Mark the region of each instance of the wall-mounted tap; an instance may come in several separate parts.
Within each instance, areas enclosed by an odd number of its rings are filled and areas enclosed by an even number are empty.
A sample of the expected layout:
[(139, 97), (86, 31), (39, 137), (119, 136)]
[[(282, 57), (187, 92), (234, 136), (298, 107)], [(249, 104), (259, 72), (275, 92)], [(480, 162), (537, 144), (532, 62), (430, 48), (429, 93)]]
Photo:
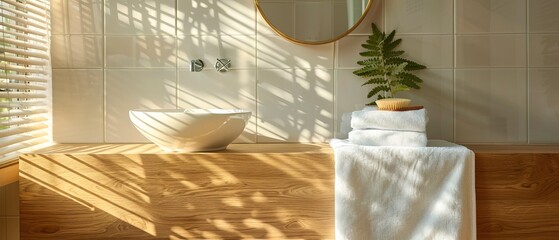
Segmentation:
[(199, 72), (203, 70), (204, 66), (204, 64), (202, 60), (200, 59), (195, 59), (191, 61), (190, 66), (190, 72)]
[(229, 69), (231, 65), (231, 60), (227, 59), (219, 59), (218, 57), (215, 67), (218, 72), (225, 72), (229, 71)]

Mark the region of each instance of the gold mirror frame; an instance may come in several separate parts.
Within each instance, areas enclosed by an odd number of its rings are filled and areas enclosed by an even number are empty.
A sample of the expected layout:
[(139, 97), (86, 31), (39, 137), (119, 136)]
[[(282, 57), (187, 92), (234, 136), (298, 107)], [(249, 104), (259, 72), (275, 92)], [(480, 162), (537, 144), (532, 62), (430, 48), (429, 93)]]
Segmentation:
[(355, 22), (353, 26), (344, 32), (337, 36), (331, 39), (320, 41), (307, 41), (296, 39), (282, 32), (274, 26), (265, 14), (261, 7), (260, 8), (259, 0), (254, 0), (256, 6), (260, 14), (265, 21), (272, 30), (279, 35), (290, 41), (298, 44), (315, 45), (319, 45), (333, 42), (338, 40), (349, 34), (351, 32), (361, 23), (366, 16), (372, 6), (373, 0), (368, 0), (367, 5), (359, 19)]

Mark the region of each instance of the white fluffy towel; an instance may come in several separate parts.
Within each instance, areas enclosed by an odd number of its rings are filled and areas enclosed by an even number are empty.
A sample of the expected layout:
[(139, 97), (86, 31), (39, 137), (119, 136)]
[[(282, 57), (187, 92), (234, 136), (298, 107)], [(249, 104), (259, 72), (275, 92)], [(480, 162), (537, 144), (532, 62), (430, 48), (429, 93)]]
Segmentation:
[(336, 239), (360, 240), (365, 239), (418, 239), (469, 240), (476, 239), (476, 216), (474, 176), (474, 153), (465, 147), (440, 140), (430, 140), (427, 147), (421, 148), (360, 146), (350, 143), (346, 140), (332, 139), (330, 142), (335, 154), (335, 225)]
[(396, 146), (419, 147), (425, 147), (427, 144), (427, 136), (425, 132), (404, 131), (390, 130), (365, 129), (363, 130), (353, 130), (349, 132), (348, 137), (349, 142), (360, 145), (373, 146)]
[(388, 111), (378, 110), (364, 110), (352, 112), (351, 123), (351, 127), (354, 129), (368, 129), (372, 128), (376, 129), (395, 130), (425, 132), (428, 120), (425, 109), (405, 111)]

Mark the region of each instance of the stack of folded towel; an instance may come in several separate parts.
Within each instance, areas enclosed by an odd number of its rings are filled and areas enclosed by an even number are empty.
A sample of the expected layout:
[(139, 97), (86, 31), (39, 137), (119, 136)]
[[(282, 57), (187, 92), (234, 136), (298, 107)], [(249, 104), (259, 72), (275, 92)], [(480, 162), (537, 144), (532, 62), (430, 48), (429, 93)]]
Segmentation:
[(427, 144), (426, 125), (428, 120), (424, 109), (404, 111), (390, 111), (367, 108), (363, 110), (353, 112), (351, 119), (351, 126), (353, 130), (348, 133), (349, 142), (360, 145), (375, 146), (397, 146), (420, 147), (425, 147)]

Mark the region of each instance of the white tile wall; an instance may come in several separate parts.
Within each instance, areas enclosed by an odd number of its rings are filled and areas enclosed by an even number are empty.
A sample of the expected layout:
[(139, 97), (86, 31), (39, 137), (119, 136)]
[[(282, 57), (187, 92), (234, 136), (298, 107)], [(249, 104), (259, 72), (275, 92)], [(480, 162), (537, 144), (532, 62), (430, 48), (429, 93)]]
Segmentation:
[[(293, 44), (276, 35), (259, 16), (252, 0), (54, 0), (53, 5), (53, 44), (52, 51), (55, 79), (64, 79), (65, 70), (92, 70), (103, 73), (102, 83), (104, 112), (88, 121), (104, 124), (104, 133), (90, 135), (96, 138), (103, 134), (105, 142), (145, 142), (128, 121), (127, 110), (138, 107), (240, 107), (253, 109), (254, 116), (242, 141), (326, 141), (329, 137), (343, 135), (341, 124), (344, 113), (361, 108), (368, 100), (365, 96), (368, 89), (360, 86), (364, 81), (353, 75), (363, 42), (371, 31), (370, 26), (372, 22), (389, 31), (396, 28), (407, 57), (425, 64), (429, 69), (418, 74), (425, 80), (421, 90), (402, 94), (427, 108), (431, 119), (427, 129), (429, 137), (464, 142), (487, 143), (559, 143), (559, 134), (554, 133), (556, 118), (549, 104), (559, 94), (549, 90), (554, 84), (553, 75), (559, 66), (559, 2), (554, 0), (416, 0), (373, 0), (373, 6), (363, 22), (348, 36), (335, 43), (314, 46)], [(76, 82), (60, 80), (60, 84), (54, 83), (54, 92), (59, 95), (58, 101), (72, 101), (73, 95), (66, 92), (64, 85), (85, 87), (88, 77), (80, 77)], [(215, 73), (213, 66), (217, 57), (231, 59), (233, 71), (222, 74)], [(203, 59), (207, 69), (200, 73), (188, 73), (189, 61), (195, 58)], [(79, 103), (91, 106), (99, 101), (99, 96), (88, 96)], [(55, 122), (55, 138), (64, 139), (64, 126)], [(81, 142), (92, 141), (84, 133), (63, 141)], [(88, 126), (77, 124), (75, 131), (85, 133)], [(494, 120), (504, 120), (506, 124), (494, 125)], [(89, 91), (100, 91), (98, 85)]]
[(112, 69), (106, 71), (106, 106), (105, 141), (113, 143), (132, 142), (149, 142), (134, 128), (129, 119), (129, 110), (136, 109), (165, 108), (176, 109), (176, 91), (177, 87), (176, 82), (176, 71), (173, 69)]
[(460, 35), (456, 36), (456, 68), (462, 68), (489, 67), (526, 67), (526, 34), (507, 34), (505, 35)]
[(530, 138), (530, 143), (556, 143), (559, 135), (559, 108), (557, 105), (559, 102), (559, 95), (555, 93), (559, 87), (559, 68), (542, 68), (540, 69), (530, 69), (529, 74), (529, 118)]
[(84, 33), (89, 34), (102, 34), (103, 30), (103, 0), (92, 0), (88, 1), (78, 0), (51, 0), (51, 29), (53, 34), (80, 34)]
[(333, 74), (332, 70), (314, 69), (260, 69), (258, 73), (258, 120), (257, 124), (258, 132), (257, 142), (324, 142), (333, 136)]
[(204, 36), (188, 35), (190, 36), (178, 37), (178, 49), (179, 67), (184, 67), (188, 68), (192, 59), (201, 59), (204, 61), (207, 68), (212, 68), (215, 63), (217, 58), (224, 58), (232, 60), (231, 69), (256, 69), (256, 60), (255, 56), (256, 52), (256, 46), (255, 37), (251, 35), (212, 35)]
[(105, 33), (119, 35), (127, 34), (136, 35), (175, 35), (176, 28), (175, 25), (176, 0), (105, 0)]
[(106, 36), (106, 68), (125, 68), (168, 67), (166, 68), (176, 67), (176, 61), (177, 57), (176, 52), (176, 38), (171, 36)]
[(177, 11), (177, 35), (232, 35), (236, 34), (247, 35), (255, 35), (255, 16), (256, 14), (253, 0), (215, 0), (211, 1), (203, 0), (177, 0), (178, 4)]
[(456, 0), (456, 32), (460, 34), (469, 33), (526, 33), (526, 0)]
[(80, 70), (64, 69), (55, 69), (53, 72), (53, 136), (55, 142), (97, 143), (103, 141), (104, 121), (103, 123), (104, 108), (103, 69), (84, 69)]
[(456, 92), (456, 100), (455, 104), (456, 112), (455, 128), (456, 132), (455, 140), (459, 142), (507, 143), (523, 143), (527, 142), (527, 137), (526, 74), (526, 69), (474, 69), (462, 70), (455, 70)]
[(101, 36), (70, 35), (52, 35), (51, 40), (52, 68), (101, 68), (103, 65), (103, 40)]

